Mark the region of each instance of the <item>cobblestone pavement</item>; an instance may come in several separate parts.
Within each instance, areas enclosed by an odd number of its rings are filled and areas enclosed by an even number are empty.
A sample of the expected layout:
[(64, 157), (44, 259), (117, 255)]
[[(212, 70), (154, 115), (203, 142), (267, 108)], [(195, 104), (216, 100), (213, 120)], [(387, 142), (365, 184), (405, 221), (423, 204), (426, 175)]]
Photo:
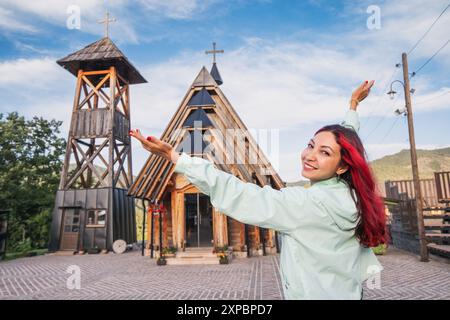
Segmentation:
[[(157, 266), (155, 262), (135, 251), (121, 255), (109, 254), (104, 255), (60, 256), (50, 255), (19, 259), (7, 262), (0, 262), (0, 299), (176, 299), (228, 299), (232, 300), (261, 299), (282, 299), (282, 290), (278, 274), (279, 262), (278, 256), (271, 256), (246, 259), (234, 259), (230, 265), (178, 266)], [(421, 264), (417, 256), (390, 247), (388, 254), (378, 258), (384, 267), (381, 279), (381, 289), (364, 290), (364, 299), (450, 299), (450, 264), (436, 261)], [(71, 274), (67, 271), (70, 266), (79, 266), (81, 273), (81, 289), (67, 289), (67, 281)]]

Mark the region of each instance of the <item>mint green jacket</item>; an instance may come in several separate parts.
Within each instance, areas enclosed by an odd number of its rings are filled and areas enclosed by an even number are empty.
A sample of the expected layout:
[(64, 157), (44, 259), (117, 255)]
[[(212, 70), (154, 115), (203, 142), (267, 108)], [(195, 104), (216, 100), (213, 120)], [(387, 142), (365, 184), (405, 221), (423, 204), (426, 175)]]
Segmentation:
[[(371, 249), (361, 246), (354, 234), (357, 221), (357, 210), (349, 189), (344, 183), (332, 178), (314, 183), (310, 188), (298, 187), (288, 187), (278, 190), (267, 186), (261, 187), (251, 183), (246, 183), (232, 175), (217, 169), (213, 163), (198, 157), (191, 157), (183, 152), (176, 163), (175, 172), (181, 173), (204, 194), (209, 195), (212, 205), (224, 214), (244, 223), (277, 230), (281, 236), (280, 271), (285, 299), (361, 299), (363, 281), (383, 269)], [(359, 120), (356, 111), (349, 110), (342, 125), (359, 130)]]

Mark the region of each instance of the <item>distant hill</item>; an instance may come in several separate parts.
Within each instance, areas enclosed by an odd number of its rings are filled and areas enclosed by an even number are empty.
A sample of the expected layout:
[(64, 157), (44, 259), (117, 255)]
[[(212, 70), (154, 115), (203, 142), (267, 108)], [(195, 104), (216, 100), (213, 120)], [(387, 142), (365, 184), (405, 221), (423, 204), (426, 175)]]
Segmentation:
[[(406, 149), (392, 155), (389, 155), (371, 162), (372, 169), (379, 182), (383, 182), (387, 180), (393, 180), (412, 179), (412, 172), (410, 154), (410, 150)], [(442, 148), (444, 149), (426, 150), (417, 150), (418, 157), (419, 173), (421, 179), (432, 178), (434, 177), (434, 172), (439, 171), (450, 171), (450, 148)]]

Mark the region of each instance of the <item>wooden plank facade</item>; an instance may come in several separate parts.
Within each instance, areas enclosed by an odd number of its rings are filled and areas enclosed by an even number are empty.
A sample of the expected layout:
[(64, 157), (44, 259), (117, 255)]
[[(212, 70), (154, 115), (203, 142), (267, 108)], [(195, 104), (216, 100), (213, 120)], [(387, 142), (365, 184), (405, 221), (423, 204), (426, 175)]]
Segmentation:
[[(162, 135), (161, 140), (168, 142), (178, 150), (194, 156), (203, 157), (211, 161), (220, 169), (234, 175), (245, 182), (255, 183), (260, 186), (269, 185), (276, 189), (284, 188), (284, 183), (275, 171), (251, 134), (228, 100), (211, 74), (203, 67), (186, 94)], [(203, 194), (182, 175), (175, 173), (173, 163), (151, 154), (129, 191), (130, 195), (147, 200), (152, 203), (163, 203), (166, 210), (162, 223), (163, 239), (162, 247), (174, 246), (179, 250), (189, 247), (214, 247), (231, 246), (234, 252), (241, 252), (243, 256), (277, 252), (275, 230), (265, 230), (261, 228), (244, 224), (227, 217), (211, 205), (208, 197)], [(148, 213), (146, 231), (148, 236), (147, 250), (152, 243), (159, 249), (159, 222)], [(198, 133), (201, 137), (201, 151), (196, 147), (187, 151)], [(229, 129), (234, 129), (240, 136), (236, 136), (231, 139), (223, 139)], [(215, 74), (219, 74), (216, 66)], [(234, 149), (234, 154), (229, 153)]]
[(442, 203), (448, 205), (450, 202), (450, 172), (435, 172), (435, 178), (437, 193), (437, 198), (439, 203)]

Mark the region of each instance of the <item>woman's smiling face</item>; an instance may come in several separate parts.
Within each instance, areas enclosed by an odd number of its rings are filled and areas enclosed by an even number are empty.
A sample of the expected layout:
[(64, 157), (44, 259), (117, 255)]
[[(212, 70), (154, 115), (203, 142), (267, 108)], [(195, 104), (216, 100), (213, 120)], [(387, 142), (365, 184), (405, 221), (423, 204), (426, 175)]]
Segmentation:
[(341, 166), (341, 152), (340, 154), (341, 147), (336, 141), (334, 134), (328, 131), (323, 131), (315, 135), (313, 139), (311, 139), (301, 155), (302, 165), (302, 175), (313, 183), (319, 181), (331, 178), (337, 174), (342, 174), (347, 170), (347, 166)]

